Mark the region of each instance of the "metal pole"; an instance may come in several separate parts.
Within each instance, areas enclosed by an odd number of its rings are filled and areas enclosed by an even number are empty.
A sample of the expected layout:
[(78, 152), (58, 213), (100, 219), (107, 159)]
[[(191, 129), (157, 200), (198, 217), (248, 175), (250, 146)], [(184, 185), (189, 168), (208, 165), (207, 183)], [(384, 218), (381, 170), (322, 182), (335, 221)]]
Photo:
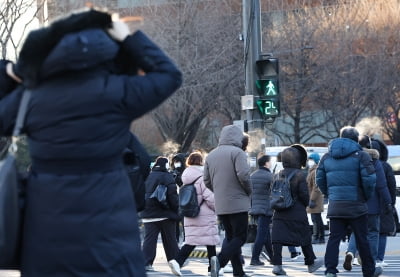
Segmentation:
[[(261, 15), (260, 0), (243, 0), (242, 4), (243, 10), (243, 28), (244, 48), (245, 70), (245, 95), (257, 95), (255, 84), (256, 77), (255, 66), (255, 62), (260, 56), (262, 47), (261, 42)], [(263, 128), (263, 123), (258, 111), (250, 110), (245, 110), (245, 114), (242, 113), (242, 118), (247, 120), (249, 133), (257, 128)]]

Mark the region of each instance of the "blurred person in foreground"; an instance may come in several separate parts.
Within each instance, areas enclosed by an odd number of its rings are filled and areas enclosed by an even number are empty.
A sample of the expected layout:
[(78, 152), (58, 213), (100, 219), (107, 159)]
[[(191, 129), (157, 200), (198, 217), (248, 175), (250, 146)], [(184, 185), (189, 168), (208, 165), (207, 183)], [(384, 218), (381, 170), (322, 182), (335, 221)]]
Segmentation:
[[(32, 162), (31, 173), (28, 178), (22, 247), (21, 276), (37, 277), (56, 276), (145, 276), (143, 256), (141, 252), (136, 206), (127, 172), (124, 167), (122, 156), (130, 138), (130, 126), (132, 121), (159, 105), (179, 87), (182, 81), (180, 72), (170, 59), (141, 31), (131, 33), (126, 24), (120, 21), (112, 22), (110, 13), (91, 10), (74, 14), (53, 23), (48, 27), (31, 31), (24, 42), (16, 64), (1, 60), (0, 109), (0, 136), (11, 136), (20, 102), (25, 88), (32, 91), (23, 131), (27, 136), (29, 151)], [(121, 60), (132, 70), (133, 74), (124, 72)], [(145, 74), (140, 76), (135, 73), (139, 68)]]
[(293, 176), (290, 180), (290, 186), (291, 194), (295, 202), (292, 207), (282, 210), (274, 210), (272, 221), (272, 231), (271, 236), (273, 251), (273, 257), (271, 261), (273, 265), (272, 273), (276, 275), (287, 275), (282, 266), (282, 249), (283, 245), (292, 246), (300, 246), (304, 256), (304, 262), (310, 273), (314, 272), (320, 268), (323, 264), (323, 260), (315, 257), (311, 241), (311, 234), (306, 209), (309, 202), (309, 197), (305, 174), (301, 168), (306, 166), (307, 156), (307, 152), (303, 146), (295, 144), (282, 151), (281, 158), (283, 169), (278, 173), (286, 178), (291, 175)]
[(216, 212), (225, 229), (225, 233), (226, 243), (224, 243), (219, 254), (211, 258), (211, 277), (218, 277), (220, 268), (224, 267), (230, 260), (233, 268), (233, 275), (239, 277), (244, 277), (249, 276), (244, 273), (240, 257), (242, 244), (246, 243), (248, 222), (248, 211), (250, 207), (251, 184), (250, 179), (250, 168), (247, 162), (247, 156), (242, 147), (243, 133), (240, 128), (234, 125), (226, 125), (221, 131), (218, 147), (211, 151), (207, 157), (205, 162), (204, 173), (204, 181), (207, 187), (211, 187), (214, 193)]
[(375, 275), (375, 262), (372, 257), (367, 239), (368, 231), (368, 211), (367, 200), (371, 197), (374, 192), (376, 181), (375, 169), (371, 158), (362, 148), (358, 143), (359, 134), (356, 128), (347, 125), (340, 130), (340, 137), (329, 142), (328, 151), (321, 159), (317, 167), (316, 182), (322, 193), (327, 196), (329, 201), (327, 215), (330, 220), (330, 232), (325, 254), (325, 275), (331, 277), (336, 277), (338, 272), (337, 268), (338, 264), (340, 242), (345, 235), (348, 227), (350, 225), (357, 239), (358, 248), (362, 261), (362, 271), (364, 277), (379, 276), (379, 268)]

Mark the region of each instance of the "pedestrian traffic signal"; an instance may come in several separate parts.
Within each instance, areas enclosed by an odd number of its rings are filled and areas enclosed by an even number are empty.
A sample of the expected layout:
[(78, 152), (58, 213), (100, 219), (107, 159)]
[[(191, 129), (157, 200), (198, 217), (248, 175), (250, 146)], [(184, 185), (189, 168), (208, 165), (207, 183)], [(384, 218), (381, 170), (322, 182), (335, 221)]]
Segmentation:
[(256, 69), (258, 77), (256, 81), (256, 87), (259, 95), (259, 99), (256, 102), (258, 108), (261, 114), (264, 118), (275, 117), (280, 116), (280, 104), (279, 81), (279, 68), (278, 59), (274, 58), (263, 58), (256, 61)]

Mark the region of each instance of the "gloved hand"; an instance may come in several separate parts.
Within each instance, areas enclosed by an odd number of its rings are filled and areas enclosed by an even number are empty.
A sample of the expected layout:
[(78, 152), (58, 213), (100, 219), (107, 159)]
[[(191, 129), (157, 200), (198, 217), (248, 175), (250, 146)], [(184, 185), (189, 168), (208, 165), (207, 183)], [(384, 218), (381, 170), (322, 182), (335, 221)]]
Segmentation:
[(111, 37), (117, 41), (118, 41), (122, 42), (130, 33), (129, 26), (128, 28), (127, 24), (121, 21), (113, 21), (112, 26), (113, 27), (107, 30), (107, 31)]
[(312, 209), (316, 207), (316, 204), (314, 200), (310, 200), (308, 205), (310, 209), (311, 208)]
[(387, 214), (392, 213), (393, 212), (393, 208), (392, 204), (388, 204), (385, 206), (384, 213)]

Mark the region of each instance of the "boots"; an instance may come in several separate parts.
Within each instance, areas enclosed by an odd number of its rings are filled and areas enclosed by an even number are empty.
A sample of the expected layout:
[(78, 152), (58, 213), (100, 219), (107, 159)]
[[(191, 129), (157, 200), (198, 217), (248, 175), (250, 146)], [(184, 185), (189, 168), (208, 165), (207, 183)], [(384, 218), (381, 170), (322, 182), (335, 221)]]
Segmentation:
[(286, 273), (283, 269), (282, 265), (274, 265), (273, 268), (272, 273), (276, 275), (286, 275)]

